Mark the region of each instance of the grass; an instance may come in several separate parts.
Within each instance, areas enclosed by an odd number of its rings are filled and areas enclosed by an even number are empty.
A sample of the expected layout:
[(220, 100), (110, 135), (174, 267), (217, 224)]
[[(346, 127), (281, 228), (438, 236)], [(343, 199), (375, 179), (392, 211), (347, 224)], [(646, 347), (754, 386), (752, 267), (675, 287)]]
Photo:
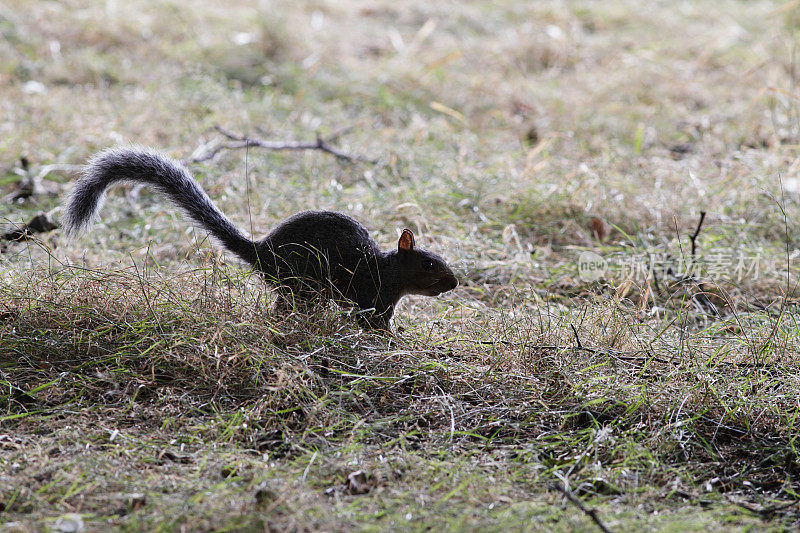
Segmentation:
[[(73, 174), (52, 169), (29, 195), (19, 194), (25, 178), (52, 164), (78, 165), (98, 149), (122, 142), (147, 143), (182, 159), (215, 137), (214, 125), (277, 140), (334, 136), (337, 147), (378, 162), (347, 164), (320, 152), (229, 151), (190, 170), (237, 225), (257, 235), (296, 211), (310, 207), (346, 211), (366, 223), (382, 246), (394, 246), (399, 228), (412, 227), (420, 244), (451, 260), (462, 282), (457, 290), (435, 299), (405, 299), (395, 316), (395, 336), (369, 335), (335, 305), (285, 318), (271, 313), (271, 292), (150, 191), (118, 186), (89, 234), (70, 242), (56, 229), (26, 242), (5, 242), (0, 253), (0, 531), (36, 531), (81, 522), (86, 530), (589, 530), (596, 526), (557, 489), (564, 486), (612, 530), (786, 529), (798, 522), (798, 393), (797, 248), (798, 193), (796, 80), (797, 6), (791, 3), (699, 2), (678, 6), (632, 2), (376, 3), (310, 1), (278, 6), (207, 2), (10, 2), (0, 8), (0, 180), (2, 233), (44, 211), (55, 220)], [(582, 279), (575, 265), (586, 250), (605, 258), (609, 270), (596, 282)], [(707, 213), (697, 244), (695, 277), (676, 276), (675, 265), (688, 259), (701, 211)]]

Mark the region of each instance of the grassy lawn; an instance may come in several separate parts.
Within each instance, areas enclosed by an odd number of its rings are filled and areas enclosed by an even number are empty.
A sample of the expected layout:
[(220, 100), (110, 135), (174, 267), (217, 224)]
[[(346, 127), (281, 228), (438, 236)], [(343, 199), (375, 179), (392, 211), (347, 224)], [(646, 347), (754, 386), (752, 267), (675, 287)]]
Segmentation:
[(322, 140), (361, 160), (348, 161), (318, 150), (227, 149), (188, 166), (219, 207), (243, 230), (257, 236), (298, 210), (313, 208), (343, 211), (362, 221), (381, 245), (390, 248), (404, 226), (415, 230), (418, 244), (448, 258), (462, 281), (457, 289), (436, 298), (405, 298), (394, 318), (394, 335), (369, 333), (333, 303), (308, 314), (276, 315), (271, 290), (150, 189), (116, 186), (88, 234), (68, 240), (59, 228), (0, 242), (0, 531), (84, 531), (598, 530), (591, 513), (611, 531), (776, 530), (796, 528), (800, 519), (800, 323), (798, 316), (800, 181), (800, 1), (591, 2), (530, 2), (182, 1), (5, 0), (0, 9), (0, 237), (41, 213), (55, 223), (77, 167), (102, 147), (135, 142), (189, 161), (227, 141), (214, 126), (269, 141)]

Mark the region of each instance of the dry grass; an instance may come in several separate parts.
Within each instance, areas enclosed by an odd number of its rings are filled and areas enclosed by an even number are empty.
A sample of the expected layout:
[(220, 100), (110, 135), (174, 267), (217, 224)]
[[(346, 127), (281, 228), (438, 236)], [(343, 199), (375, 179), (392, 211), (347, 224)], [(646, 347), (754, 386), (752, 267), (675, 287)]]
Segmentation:
[[(466, 524), (506, 523), (498, 518), (463, 515), (462, 506), (543, 499), (547, 481), (562, 475), (578, 493), (616, 499), (642, 490), (675, 513), (689, 501), (714, 502), (716, 491), (736, 500), (750, 501), (754, 489), (767, 500), (796, 492), (793, 413), (798, 400), (796, 372), (797, 329), (786, 326), (773, 335), (787, 344), (757, 357), (749, 356), (739, 337), (689, 327), (663, 332), (667, 324), (635, 324), (619, 304), (599, 301), (573, 309), (539, 303), (534, 313), (513, 317), (501, 312), (461, 319), (446, 309), (426, 325), (404, 330), (395, 340), (365, 336), (335, 310), (278, 324), (265, 308), (264, 290), (228, 270), (206, 270), (163, 280), (159, 271), (76, 271), (68, 268), (56, 273), (33, 272), (6, 279), (3, 346), (12, 358), (3, 364), (5, 421), (15, 429), (3, 441), (9, 471), (6, 512), (15, 517), (38, 516), (49, 508), (78, 511), (96, 522), (149, 528), (167, 517), (173, 498), (188, 499), (200, 507), (199, 516), (183, 516), (179, 522), (196, 528), (247, 527), (261, 520), (282, 528), (306, 513), (302, 528), (337, 528), (354, 520), (347, 512), (355, 497), (344, 480), (357, 469), (367, 471), (366, 489), (378, 499), (357, 504), (363, 514), (383, 505), (394, 521), (407, 508), (428, 525), (444, 518)], [(544, 512), (537, 508), (510, 511), (510, 525)], [(442, 501), (431, 509), (411, 503), (417, 499), (438, 501), (456, 491), (452, 509)], [(749, 317), (760, 329), (750, 331), (751, 338), (768, 337), (769, 320)], [(147, 503), (133, 523), (126, 522), (140, 492)], [(574, 349), (571, 326), (593, 345)], [(321, 456), (310, 482), (306, 471), (312, 456)], [(337, 514), (328, 516), (319, 500), (331, 499)], [(265, 507), (257, 495), (268, 488), (274, 501)], [(430, 488), (432, 470), (447, 478)], [(191, 483), (170, 481), (172, 475), (190, 475)], [(160, 488), (138, 481), (143, 472)], [(90, 479), (105, 471), (118, 472), (110, 478)], [(288, 483), (302, 473), (307, 483)], [(194, 287), (194, 294), (176, 292)]]
[[(408, 299), (398, 311), (395, 337), (367, 335), (334, 306), (286, 319), (272, 315), (270, 292), (239, 266), (227, 264), (205, 236), (147, 190), (115, 189), (91, 234), (70, 243), (56, 230), (27, 243), (7, 243), (0, 256), (0, 531), (34, 531), (79, 517), (90, 530), (342, 530), (346, 529), (469, 530), (589, 529), (592, 522), (551, 486), (564, 483), (613, 530), (797, 527), (799, 487), (796, 419), (800, 400), (797, 307), (798, 121), (796, 83), (797, 6), (765, 2), (703, 1), (690, 4), (519, 2), (294, 3), (128, 2), (76, 2), (6, 2), (0, 9), (0, 193), (16, 193), (23, 156), (34, 173), (49, 163), (79, 164), (98, 148), (125, 141), (152, 145), (183, 158), (215, 135), (212, 125), (277, 139), (337, 135), (340, 148), (379, 161), (347, 165), (323, 153), (228, 152), (191, 170), (234, 222), (256, 234), (308, 206), (346, 211), (367, 223), (382, 244), (392, 246), (398, 227), (412, 227), (421, 243), (452, 259), (463, 281), (455, 292), (436, 299)], [(43, 210), (56, 218), (71, 175), (55, 170), (30, 197), (0, 205), (0, 216), (10, 227)], [(647, 254), (670, 265), (686, 257), (701, 210), (708, 215), (697, 242), (702, 268), (691, 280), (658, 269), (655, 278), (625, 271), (626, 260)], [(576, 270), (578, 255), (587, 250), (603, 255), (612, 269), (598, 282), (582, 282)], [(733, 256), (757, 259), (758, 271), (734, 272)]]

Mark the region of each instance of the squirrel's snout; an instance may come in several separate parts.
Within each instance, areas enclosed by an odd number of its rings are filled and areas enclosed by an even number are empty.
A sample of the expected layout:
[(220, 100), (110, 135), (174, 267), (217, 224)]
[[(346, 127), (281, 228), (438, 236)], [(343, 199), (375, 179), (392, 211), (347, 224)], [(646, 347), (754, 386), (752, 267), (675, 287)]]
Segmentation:
[(440, 289), (440, 293), (448, 292), (454, 289), (458, 286), (458, 279), (454, 276), (449, 276), (440, 280), (439, 285)]
[(458, 280), (453, 276), (447, 276), (439, 279), (434, 283), (416, 294), (431, 296), (436, 296), (452, 290), (458, 286)]

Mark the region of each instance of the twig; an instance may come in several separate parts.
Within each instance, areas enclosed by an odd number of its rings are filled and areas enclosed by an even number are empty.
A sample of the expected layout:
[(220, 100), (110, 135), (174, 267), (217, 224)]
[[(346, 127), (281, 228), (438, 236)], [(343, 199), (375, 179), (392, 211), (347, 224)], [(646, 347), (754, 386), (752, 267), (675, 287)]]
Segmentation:
[(691, 251), (692, 257), (694, 258), (696, 250), (696, 240), (701, 230), (704, 220), (706, 216), (706, 211), (701, 211), (700, 219), (698, 225), (694, 234), (690, 236), (692, 246)]
[(83, 165), (69, 164), (59, 164), (50, 164), (42, 166), (39, 171), (34, 178), (34, 180), (39, 181), (51, 173), (55, 171), (76, 172), (80, 171), (83, 167)]
[[(701, 210), (701, 215), (695, 233), (689, 236), (691, 243), (691, 253), (692, 261), (686, 276), (679, 280), (681, 282), (691, 282), (701, 289), (700, 282), (694, 272), (696, 264), (696, 240), (700, 232), (706, 216), (706, 212)], [(692, 296), (691, 300), (699, 307), (700, 312), (713, 316), (719, 316), (720, 313), (715, 304), (702, 292)], [(676, 236), (679, 235), (677, 225), (677, 221), (675, 221)], [(680, 337), (683, 339), (683, 329)]]
[(579, 335), (577, 330), (573, 324), (569, 324), (574, 334), (576, 341), (578, 349), (582, 349), (584, 347), (583, 346), (580, 340)]
[(766, 507), (756, 507), (746, 502), (743, 502), (726, 495), (726, 499), (730, 502), (753, 513), (764, 516), (773, 514), (787, 509), (800, 503), (800, 500), (794, 500), (783, 504)]
[[(491, 341), (476, 341), (455, 339), (449, 342), (474, 343), (488, 345), (495, 345), (499, 344), (533, 350), (571, 351), (589, 353), (595, 355), (607, 355), (625, 362), (640, 362), (644, 363), (655, 362), (677, 366), (683, 363), (669, 360), (653, 355), (648, 350), (630, 351), (622, 351), (609, 348), (594, 348), (585, 346), (549, 345), (540, 345), (528, 343), (521, 343), (503, 340)], [(754, 369), (774, 368), (774, 365), (765, 363), (743, 363), (727, 361), (715, 361), (714, 366)]]
[(657, 296), (660, 296), (662, 291), (661, 290), (658, 279), (657, 273), (655, 268), (652, 269), (652, 274)]
[(596, 509), (587, 509), (578, 498), (571, 493), (565, 486), (560, 483), (553, 483), (550, 487), (560, 492), (573, 504), (594, 521), (601, 531), (605, 533), (611, 533), (610, 529), (601, 521), (597, 513)]
[(14, 229), (4, 234), (1, 239), (12, 241), (24, 241), (33, 238), (35, 234), (50, 231), (58, 227), (54, 222), (50, 220), (49, 216), (45, 213), (40, 213), (26, 223), (18, 224), (14, 223)]
[(766, 346), (772, 341), (782, 321), (787, 306), (787, 302), (792, 292), (791, 288), (790, 277), (791, 257), (789, 248), (790, 244), (788, 232), (788, 226), (787, 215), (785, 209), (785, 198), (782, 180), (780, 181), (781, 189), (782, 201), (778, 202), (773, 196), (773, 199), (779, 207), (783, 216), (784, 222), (786, 250), (786, 264), (787, 268), (786, 287), (786, 292), (782, 300), (780, 309), (769, 335), (763, 342), (756, 351), (755, 355), (761, 354)]
[(45, 177), (54, 171), (73, 172), (77, 172), (82, 169), (82, 165), (54, 163), (42, 166), (37, 173), (33, 173), (30, 169), (28, 159), (21, 157), (22, 177), (16, 186), (16, 190), (2, 198), (6, 202), (12, 202), (17, 200), (36, 196), (42, 193), (42, 182)]
[(378, 161), (358, 155), (352, 155), (344, 152), (333, 146), (317, 133), (315, 141), (310, 142), (294, 141), (267, 141), (257, 137), (251, 137), (234, 133), (219, 126), (213, 128), (223, 136), (233, 142), (208, 143), (200, 145), (188, 159), (183, 162), (188, 164), (202, 162), (212, 159), (223, 150), (233, 150), (251, 147), (257, 147), (269, 150), (319, 150), (333, 155), (339, 159), (351, 162), (358, 161), (374, 164)]

